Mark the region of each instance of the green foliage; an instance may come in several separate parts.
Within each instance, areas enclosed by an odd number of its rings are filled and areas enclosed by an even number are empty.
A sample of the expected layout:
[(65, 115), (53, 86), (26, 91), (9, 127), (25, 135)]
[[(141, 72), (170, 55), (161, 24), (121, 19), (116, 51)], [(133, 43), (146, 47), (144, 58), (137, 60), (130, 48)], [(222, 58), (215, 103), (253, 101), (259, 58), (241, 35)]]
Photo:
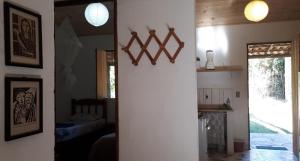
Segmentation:
[(250, 122), (250, 133), (277, 133), (277, 132), (267, 128), (264, 126), (255, 122), (251, 121)]
[(261, 59), (257, 59), (256, 63), (250, 63), (249, 66), (250, 66), (249, 70), (250, 74), (255, 74), (255, 72), (260, 72), (260, 75), (257, 76), (261, 77), (266, 83), (267, 88), (266, 91), (267, 91), (264, 95), (276, 98), (276, 99), (285, 100), (285, 59), (283, 58), (259, 58)]

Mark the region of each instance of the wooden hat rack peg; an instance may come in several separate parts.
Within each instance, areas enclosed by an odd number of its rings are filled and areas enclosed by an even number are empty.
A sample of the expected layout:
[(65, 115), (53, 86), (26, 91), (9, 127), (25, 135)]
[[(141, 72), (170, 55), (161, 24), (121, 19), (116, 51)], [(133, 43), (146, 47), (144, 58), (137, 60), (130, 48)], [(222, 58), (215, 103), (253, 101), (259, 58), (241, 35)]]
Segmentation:
[[(130, 56), (128, 57), (132, 60), (132, 64), (133, 64), (137, 66), (140, 60), (145, 53), (148, 58), (149, 58), (152, 65), (156, 65), (156, 63), (161, 54), (163, 53), (167, 56), (171, 63), (175, 63), (175, 61), (180, 52), (184, 46), (184, 42), (181, 41), (175, 32), (175, 28), (168, 27), (169, 31), (167, 35), (163, 41), (162, 41), (157, 37), (156, 32), (155, 30), (149, 28), (148, 27), (149, 35), (145, 43), (143, 43), (136, 32), (130, 29), (132, 37), (131, 38), (126, 46), (124, 46), (120, 44), (122, 46), (122, 50)], [(178, 47), (174, 54), (171, 54), (166, 48), (166, 46), (172, 36), (178, 44)], [(147, 49), (151, 41), (155, 41), (158, 45), (159, 46), (159, 50), (157, 52), (153, 57)], [(140, 51), (137, 55), (136, 59), (130, 49), (130, 48), (135, 41), (137, 42), (141, 50)]]

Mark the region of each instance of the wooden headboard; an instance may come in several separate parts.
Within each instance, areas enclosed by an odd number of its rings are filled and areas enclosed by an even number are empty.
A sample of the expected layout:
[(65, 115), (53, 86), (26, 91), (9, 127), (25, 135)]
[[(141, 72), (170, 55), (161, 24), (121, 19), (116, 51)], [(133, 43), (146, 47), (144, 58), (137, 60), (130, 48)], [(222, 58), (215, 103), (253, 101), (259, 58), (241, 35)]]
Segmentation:
[[(79, 112), (82, 114), (84, 113), (84, 109), (87, 109), (88, 114), (92, 114), (92, 113), (98, 114), (100, 112), (99, 108), (102, 108), (102, 116), (106, 121), (107, 123), (107, 103), (106, 99), (83, 99), (75, 100), (77, 99), (72, 99), (71, 102), (71, 114), (72, 116)], [(79, 109), (81, 110), (76, 110)], [(93, 112), (92, 111), (93, 109)]]

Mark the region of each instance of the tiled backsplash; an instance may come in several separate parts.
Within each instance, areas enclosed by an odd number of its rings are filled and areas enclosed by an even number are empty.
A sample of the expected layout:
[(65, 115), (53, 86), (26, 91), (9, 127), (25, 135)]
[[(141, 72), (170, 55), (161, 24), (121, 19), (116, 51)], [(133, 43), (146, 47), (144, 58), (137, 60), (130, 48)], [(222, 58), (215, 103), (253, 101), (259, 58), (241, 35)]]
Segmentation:
[(207, 112), (209, 113), (204, 113), (203, 115), (208, 121), (209, 130), (207, 132), (207, 137), (208, 151), (211, 152), (226, 152), (227, 142), (226, 132), (227, 128), (227, 114), (222, 112)]

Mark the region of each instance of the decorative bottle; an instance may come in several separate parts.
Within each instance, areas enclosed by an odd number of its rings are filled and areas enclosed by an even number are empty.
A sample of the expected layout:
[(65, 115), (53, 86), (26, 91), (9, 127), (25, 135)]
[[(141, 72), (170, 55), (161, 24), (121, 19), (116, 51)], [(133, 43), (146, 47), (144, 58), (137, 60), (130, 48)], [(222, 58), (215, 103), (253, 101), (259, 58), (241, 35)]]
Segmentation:
[(213, 61), (214, 57), (215, 52), (214, 54), (213, 50), (207, 50), (206, 53), (207, 62), (206, 63), (206, 69), (215, 69), (215, 66)]

